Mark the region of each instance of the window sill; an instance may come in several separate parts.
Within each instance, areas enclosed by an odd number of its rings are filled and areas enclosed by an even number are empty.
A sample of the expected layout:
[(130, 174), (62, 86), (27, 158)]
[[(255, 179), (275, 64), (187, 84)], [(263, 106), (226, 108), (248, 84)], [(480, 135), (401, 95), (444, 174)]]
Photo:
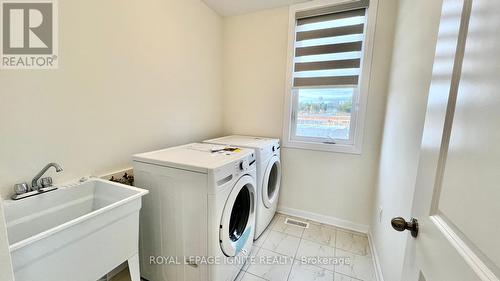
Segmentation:
[(288, 148), (300, 149), (318, 151), (328, 152), (335, 153), (341, 153), (361, 155), (361, 146), (354, 144), (355, 145), (345, 144), (327, 144), (314, 142), (296, 141), (284, 140), (283, 147)]

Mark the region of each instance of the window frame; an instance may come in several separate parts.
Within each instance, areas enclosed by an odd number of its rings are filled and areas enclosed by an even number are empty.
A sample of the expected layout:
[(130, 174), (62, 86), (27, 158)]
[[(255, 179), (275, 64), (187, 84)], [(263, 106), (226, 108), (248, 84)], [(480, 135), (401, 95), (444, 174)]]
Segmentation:
[[(351, 116), (351, 123), (350, 134), (353, 137), (349, 141), (335, 140), (335, 143), (326, 143), (323, 138), (301, 137), (295, 136), (295, 120), (297, 116), (298, 100), (298, 93), (293, 87), (293, 83), (295, 52), (296, 20), (295, 15), (297, 12), (353, 2), (350, 0), (315, 0), (313, 1), (289, 6), (289, 26), (286, 79), (286, 90), (284, 102), (284, 119), (282, 141), (284, 147), (331, 152), (357, 154), (361, 154), (362, 150), (363, 138), (370, 82), (376, 19), (377, 12), (378, 0), (371, 0), (366, 12), (365, 35), (362, 52), (358, 89), (353, 96), (353, 108)], [(329, 86), (319, 88), (333, 88)]]

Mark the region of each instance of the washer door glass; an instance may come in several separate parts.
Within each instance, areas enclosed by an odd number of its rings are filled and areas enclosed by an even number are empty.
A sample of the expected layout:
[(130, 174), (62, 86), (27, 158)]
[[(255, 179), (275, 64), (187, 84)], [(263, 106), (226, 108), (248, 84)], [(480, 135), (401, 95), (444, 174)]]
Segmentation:
[(281, 179), (281, 166), (280, 161), (278, 156), (274, 155), (269, 161), (265, 171), (262, 186), (262, 199), (264, 204), (266, 208), (271, 208), (278, 198), (279, 191)]
[(221, 248), (226, 256), (232, 257), (237, 255), (242, 250), (249, 239), (253, 239), (254, 226), (255, 213), (254, 215), (255, 189), (253, 177), (246, 175), (239, 179), (233, 188), (226, 202), (224, 209), (219, 232)]
[(231, 214), (229, 224), (229, 236), (231, 241), (235, 242), (240, 239), (244, 232), (246, 228), (250, 214), (251, 210), (250, 206), (252, 201), (249, 189), (245, 186), (239, 193), (236, 198)]

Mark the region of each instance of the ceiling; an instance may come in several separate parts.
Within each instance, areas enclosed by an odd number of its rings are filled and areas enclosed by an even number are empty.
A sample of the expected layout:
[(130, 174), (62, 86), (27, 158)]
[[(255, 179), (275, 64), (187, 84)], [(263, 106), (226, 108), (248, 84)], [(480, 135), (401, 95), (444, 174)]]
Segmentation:
[(311, 0), (203, 0), (207, 5), (218, 13), (222, 16), (230, 16), (248, 13), (257, 11), (285, 6), (292, 4), (310, 1)]

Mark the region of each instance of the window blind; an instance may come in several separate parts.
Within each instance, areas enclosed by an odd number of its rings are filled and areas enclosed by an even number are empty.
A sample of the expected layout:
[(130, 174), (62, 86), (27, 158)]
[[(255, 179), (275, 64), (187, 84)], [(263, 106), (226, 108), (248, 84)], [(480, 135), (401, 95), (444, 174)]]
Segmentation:
[(367, 0), (355, 1), (333, 6), (304, 11), (296, 12), (296, 30), (293, 87), (332, 86), (357, 86), (359, 80), (366, 16), (366, 11), (369, 4)]

